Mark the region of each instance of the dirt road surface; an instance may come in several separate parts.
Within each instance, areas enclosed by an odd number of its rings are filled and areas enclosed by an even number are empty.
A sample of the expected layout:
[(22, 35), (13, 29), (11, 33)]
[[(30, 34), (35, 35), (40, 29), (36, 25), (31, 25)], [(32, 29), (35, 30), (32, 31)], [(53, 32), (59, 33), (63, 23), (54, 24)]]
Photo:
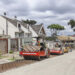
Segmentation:
[(27, 65), (28, 66), (25, 66), (18, 68), (13, 69), (3, 73), (0, 73), (0, 75), (75, 75), (75, 51), (71, 52), (70, 53), (59, 56), (52, 58), (47, 59), (42, 61)]

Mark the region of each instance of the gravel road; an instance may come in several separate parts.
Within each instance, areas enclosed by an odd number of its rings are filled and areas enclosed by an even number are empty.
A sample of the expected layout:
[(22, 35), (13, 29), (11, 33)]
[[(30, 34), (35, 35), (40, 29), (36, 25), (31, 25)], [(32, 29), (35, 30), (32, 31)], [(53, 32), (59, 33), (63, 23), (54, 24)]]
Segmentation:
[(75, 51), (71, 52), (70, 53), (59, 56), (52, 58), (47, 59), (42, 61), (27, 65), (28, 66), (19, 67), (21, 68), (16, 68), (6, 72), (2, 73), (0, 73), (0, 75), (75, 75)]

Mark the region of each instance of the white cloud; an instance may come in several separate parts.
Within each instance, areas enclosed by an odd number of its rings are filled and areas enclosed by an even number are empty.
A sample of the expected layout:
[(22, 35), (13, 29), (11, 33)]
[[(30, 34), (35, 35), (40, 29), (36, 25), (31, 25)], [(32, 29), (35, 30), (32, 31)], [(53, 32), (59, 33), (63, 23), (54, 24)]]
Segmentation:
[(49, 32), (51, 31), (47, 30), (47, 26), (51, 24), (55, 24), (53, 23), (59, 24), (65, 26), (66, 30), (62, 31), (61, 31), (60, 35), (61, 34), (64, 32), (65, 34), (69, 34), (72, 33), (73, 35), (73, 32), (71, 28), (69, 28), (71, 27), (67, 25), (67, 22), (71, 19), (75, 19), (75, 0), (0, 0), (0, 14), (4, 14), (2, 13), (6, 11), (8, 15), (12, 17), (13, 16), (17, 15), (19, 19), (28, 19), (26, 18), (31, 19), (33, 19), (38, 21), (38, 23), (44, 23), (44, 26), (48, 35), (49, 35)]

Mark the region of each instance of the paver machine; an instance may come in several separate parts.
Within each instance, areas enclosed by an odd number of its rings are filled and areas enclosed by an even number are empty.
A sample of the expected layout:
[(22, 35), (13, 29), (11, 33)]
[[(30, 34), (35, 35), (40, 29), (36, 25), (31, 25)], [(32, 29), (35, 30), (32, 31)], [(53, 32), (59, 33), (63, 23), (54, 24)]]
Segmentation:
[(31, 58), (35, 58), (39, 60), (41, 60), (41, 57), (46, 57), (47, 59), (50, 55), (50, 50), (47, 48), (46, 48), (44, 43), (40, 43), (40, 46), (33, 46), (27, 45), (23, 46), (23, 47), (20, 52), (20, 55), (24, 57), (24, 59)]

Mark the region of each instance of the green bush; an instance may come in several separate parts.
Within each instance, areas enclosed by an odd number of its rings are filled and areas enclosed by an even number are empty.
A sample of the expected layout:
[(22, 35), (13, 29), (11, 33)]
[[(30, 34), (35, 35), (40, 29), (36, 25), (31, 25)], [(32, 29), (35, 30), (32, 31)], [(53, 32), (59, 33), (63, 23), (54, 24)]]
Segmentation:
[(9, 53), (12, 54), (13, 54), (13, 50), (10, 50)]

